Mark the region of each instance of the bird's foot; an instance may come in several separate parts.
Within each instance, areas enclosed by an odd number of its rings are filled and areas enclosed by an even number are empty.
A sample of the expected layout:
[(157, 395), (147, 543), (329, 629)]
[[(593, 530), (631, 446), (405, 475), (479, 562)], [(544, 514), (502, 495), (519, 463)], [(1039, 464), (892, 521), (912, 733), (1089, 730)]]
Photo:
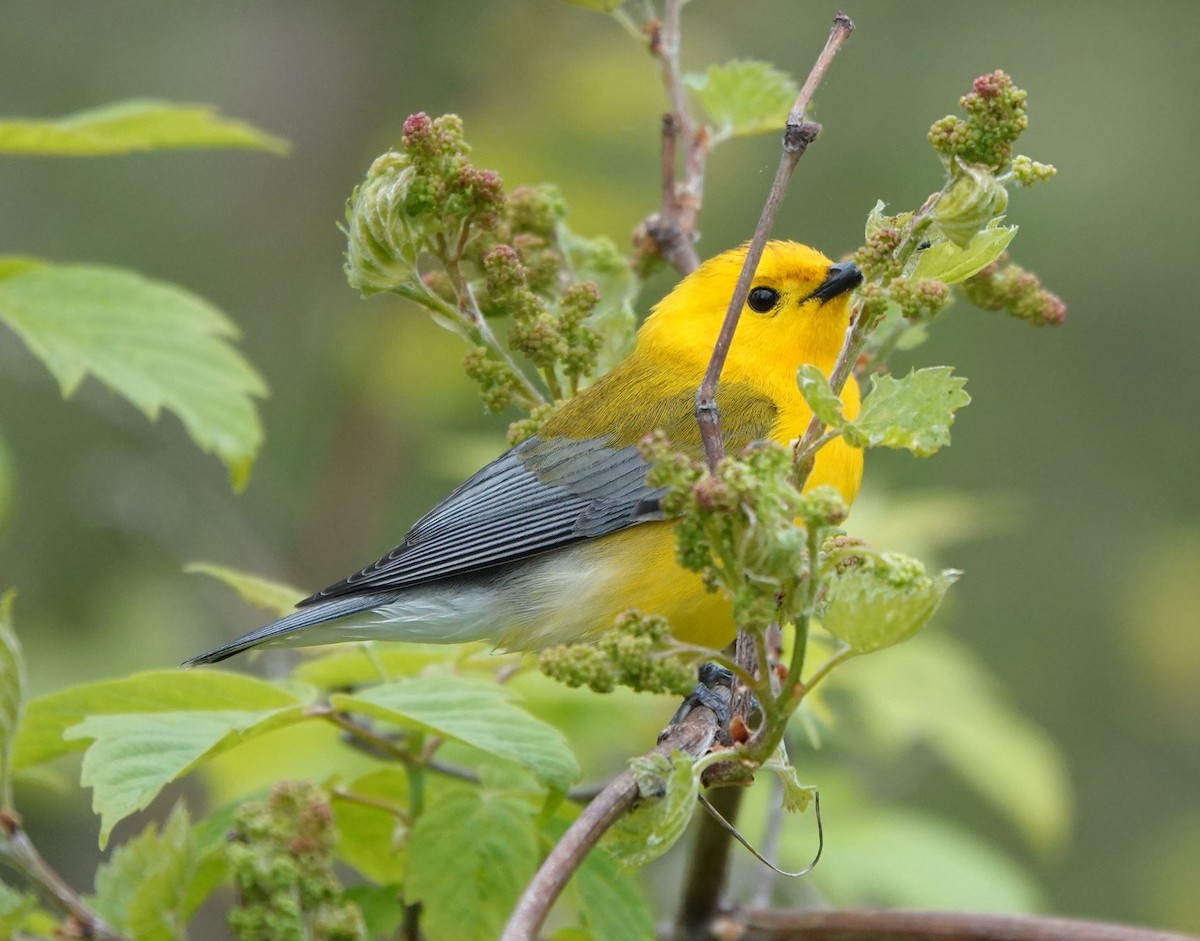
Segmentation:
[[(671, 721), (671, 725), (678, 723), (698, 705), (707, 707), (715, 713), (720, 728), (727, 729), (730, 719), (730, 705), (733, 680), (733, 672), (715, 663), (708, 662), (702, 665), (699, 670), (699, 682), (690, 695), (684, 699)], [(729, 691), (725, 693), (718, 692), (719, 687)]]

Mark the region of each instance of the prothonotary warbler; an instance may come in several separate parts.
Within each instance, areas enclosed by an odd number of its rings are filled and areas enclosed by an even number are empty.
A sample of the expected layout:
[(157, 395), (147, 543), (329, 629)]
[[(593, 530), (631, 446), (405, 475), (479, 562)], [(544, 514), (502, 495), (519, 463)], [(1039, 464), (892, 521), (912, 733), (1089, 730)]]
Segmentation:
[[(736, 633), (728, 603), (675, 561), (673, 525), (659, 510), (659, 492), (645, 483), (648, 469), (637, 444), (649, 432), (662, 428), (676, 447), (700, 455), (702, 446), (694, 415), (694, 400), (746, 254), (743, 247), (717, 255), (682, 280), (655, 308), (640, 328), (632, 355), (556, 411), (539, 433), (489, 463), (420, 519), (397, 547), (371, 565), (300, 602), (297, 611), (189, 661), (193, 664), (215, 662), (260, 645), (299, 646), (372, 639), (449, 643), (486, 639), (507, 650), (527, 650), (584, 640), (612, 627), (618, 614), (630, 608), (667, 617), (679, 640), (722, 648)], [(803, 434), (812, 416), (796, 385), (798, 366), (809, 362), (829, 374), (842, 345), (850, 315), (849, 294), (863, 279), (853, 262), (834, 264), (817, 250), (794, 242), (774, 241), (767, 244), (729, 351), (717, 394), (726, 448), (733, 454), (756, 440), (792, 441)], [(863, 453), (838, 438), (819, 451), (807, 485), (831, 484), (849, 501), (859, 489)], [(852, 378), (841, 393), (845, 412), (852, 418), (859, 408), (859, 389)]]

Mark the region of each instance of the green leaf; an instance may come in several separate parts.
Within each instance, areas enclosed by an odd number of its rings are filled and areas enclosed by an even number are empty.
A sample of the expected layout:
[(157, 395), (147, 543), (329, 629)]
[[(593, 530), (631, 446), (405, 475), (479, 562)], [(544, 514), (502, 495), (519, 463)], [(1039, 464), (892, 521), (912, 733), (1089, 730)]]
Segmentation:
[(573, 882), (581, 904), (581, 915), (590, 937), (598, 941), (644, 941), (655, 936), (654, 918), (636, 877), (632, 874), (621, 870), (611, 855), (601, 846), (589, 853), (575, 874)]
[(415, 822), (409, 844), (410, 866), (404, 894), (408, 903), (422, 903), (422, 930), (431, 941), (493, 941), (498, 937), (523, 888), (534, 873), (538, 860), (533, 808), (527, 800), (478, 788), (455, 788), (441, 793)]
[(83, 741), (64, 739), (65, 731), (89, 716), (112, 714), (234, 710), (253, 711), (270, 711), (301, 703), (296, 695), (268, 682), (242, 674), (213, 669), (200, 671), (163, 670), (138, 673), (124, 678), (81, 685), (50, 693), (28, 701), (14, 744), (13, 755), (14, 770), (30, 767), (87, 747)]
[(817, 796), (816, 787), (800, 783), (795, 767), (789, 761), (784, 745), (782, 741), (774, 756), (762, 765), (764, 770), (774, 773), (781, 786), (783, 808), (790, 813), (804, 813)]
[(1072, 799), (1063, 755), (1047, 734), (1019, 712), (1004, 691), (965, 647), (938, 633), (926, 634), (918, 642), (893, 648), (886, 657), (859, 658), (853, 665), (834, 672), (826, 682), (848, 701), (848, 714), (855, 716), (870, 739), (866, 747), (905, 765), (911, 761), (911, 753), (934, 754), (987, 801), (1007, 817), (1030, 844), (1045, 851), (1061, 846), (1069, 829)]
[(283, 155), (291, 148), (287, 141), (265, 133), (243, 122), (221, 117), (215, 108), (206, 105), (182, 104), (147, 99), (115, 102), (57, 119), (18, 119), (0, 120), (0, 153), (24, 155), (94, 156), (166, 149), (236, 148), (260, 150)]
[(932, 278), (951, 284), (962, 281), (972, 276), (997, 259), (1005, 250), (1017, 232), (1017, 226), (1002, 226), (994, 223), (976, 234), (966, 246), (961, 248), (945, 238), (921, 252), (912, 278)]
[(183, 289), (116, 268), (82, 265), (46, 265), (0, 280), (0, 319), (18, 334), (57, 379), (65, 397), (72, 395), (87, 374), (93, 375), (154, 420), (164, 407), (176, 413), (199, 448), (216, 454), (228, 465), (235, 487), (244, 486), (263, 435), (253, 398), (267, 394), (260, 375), (228, 342), (237, 335), (237, 327), (212, 305)]
[(113, 714), (91, 716), (64, 732), (67, 739), (92, 739), (83, 758), (80, 780), (83, 786), (93, 788), (93, 810), (101, 816), (100, 845), (103, 849), (115, 825), (130, 814), (147, 806), (165, 786), (188, 772), (203, 760), (268, 731), (303, 720), (304, 706), (295, 705), (267, 712), (238, 710)]
[(970, 403), (970, 397), (964, 390), (966, 379), (952, 375), (952, 367), (941, 366), (920, 369), (899, 380), (889, 375), (872, 377), (872, 387), (856, 420), (846, 424), (843, 433), (848, 443), (860, 448), (880, 446), (906, 449), (919, 457), (927, 457), (950, 443), (949, 431), (956, 410)]
[(12, 610), (16, 592), (11, 589), (0, 594), (0, 798), (5, 809), (11, 808), (11, 775), (13, 770), (12, 753), (21, 716), (25, 682), (25, 669), (20, 645), (12, 623)]
[(699, 774), (692, 759), (683, 752), (675, 751), (669, 759), (657, 753), (632, 759), (629, 764), (643, 796), (643, 802), (617, 822), (606, 835), (602, 844), (624, 868), (640, 867), (664, 854), (683, 834), (696, 806), (699, 787)]
[(914, 635), (932, 618), (948, 589), (962, 573), (955, 570), (946, 570), (935, 576), (928, 576), (919, 561), (897, 553), (884, 553), (878, 556), (866, 556), (864, 563), (840, 573), (828, 582), (829, 598), (820, 619), (824, 629), (858, 653), (869, 653), (898, 643)]
[(566, 0), (574, 5), (583, 7), (590, 10), (603, 13), (610, 13), (617, 9), (625, 0)]
[(842, 403), (832, 390), (829, 383), (829, 379), (817, 366), (807, 363), (800, 366), (797, 376), (799, 390), (815, 416), (826, 425), (836, 429), (844, 426), (846, 422), (842, 412)]
[(565, 739), (557, 729), (535, 718), (511, 701), (513, 693), (497, 685), (455, 676), (425, 676), (372, 687), (353, 694), (335, 694), (329, 698), (334, 709), (361, 713), (378, 719), (421, 728), (438, 735), (458, 741), (495, 756), (514, 762), (528, 769), (544, 785), (564, 792), (580, 775), (579, 766)]
[[(1017, 913), (1039, 911), (1045, 901), (1033, 879), (1020, 864), (974, 835), (939, 820), (910, 811), (889, 810), (875, 800), (860, 818), (841, 821), (812, 877), (818, 884), (820, 893), (836, 905), (850, 908), (863, 906), (958, 910), (980, 910)], [(798, 853), (793, 858), (785, 840), (785, 865), (804, 865)]]
[(46, 261), (30, 256), (12, 255), (0, 256), (0, 280), (47, 266)]
[(217, 579), (232, 589), (247, 603), (267, 610), (278, 615), (283, 615), (294, 609), (297, 601), (308, 594), (291, 586), (213, 563), (193, 562), (184, 566), (184, 572), (191, 574), (205, 574)]
[(798, 88), (791, 77), (766, 63), (757, 61), (737, 60), (721, 65), (712, 65), (704, 75), (687, 74), (683, 81), (693, 92), (711, 118), (715, 128), (714, 138), (720, 139), (731, 136), (745, 136), (774, 131), (782, 133), (786, 125), (790, 110), (798, 94)]
[(95, 880), (96, 889), (95, 908), (110, 924), (138, 941), (170, 941), (181, 936), (183, 927), (201, 899), (193, 896), (189, 907), (189, 889), (201, 866), (201, 857), (194, 844), (186, 810), (181, 802), (176, 804), (160, 833), (152, 821), (140, 834), (114, 850), (109, 859), (98, 868)]
[[(390, 767), (360, 777), (332, 792), (331, 799), (338, 836), (336, 847), (337, 856), (372, 881), (382, 885), (403, 883), (407, 867), (406, 841), (408, 836), (408, 826), (397, 814), (391, 813), (384, 807), (393, 806), (403, 811), (408, 811), (408, 787), (407, 774), (403, 769)], [(355, 796), (378, 802), (382, 807), (356, 801)]]
[(0, 881), (0, 941), (10, 941), (19, 929), (24, 928), (27, 917), (38, 908), (38, 898), (32, 894), (18, 891)]
[(362, 914), (368, 937), (373, 938), (396, 938), (405, 918), (405, 909), (398, 889), (394, 886), (355, 885), (344, 889), (340, 900), (357, 905)]

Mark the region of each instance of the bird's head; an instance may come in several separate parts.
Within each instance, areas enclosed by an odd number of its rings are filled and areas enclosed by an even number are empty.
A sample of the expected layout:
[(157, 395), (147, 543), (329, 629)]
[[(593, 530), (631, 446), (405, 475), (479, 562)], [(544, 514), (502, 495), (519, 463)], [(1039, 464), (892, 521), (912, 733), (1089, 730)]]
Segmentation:
[[(851, 291), (862, 282), (862, 275), (852, 262), (835, 263), (814, 248), (790, 241), (772, 241), (767, 244), (753, 280), (727, 360), (726, 378), (747, 378), (773, 370), (783, 371), (794, 384), (796, 367), (808, 361), (828, 371), (840, 351), (849, 321)], [(745, 246), (716, 255), (679, 283), (656, 307), (639, 332), (638, 349), (652, 351), (705, 367), (712, 352), (747, 252)]]

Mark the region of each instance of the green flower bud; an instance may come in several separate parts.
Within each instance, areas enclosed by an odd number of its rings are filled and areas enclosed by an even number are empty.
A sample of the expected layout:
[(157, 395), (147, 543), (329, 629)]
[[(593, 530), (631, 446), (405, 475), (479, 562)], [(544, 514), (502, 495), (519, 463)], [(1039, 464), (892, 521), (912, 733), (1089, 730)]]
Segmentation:
[(387, 152), (374, 161), (364, 182), (355, 188), (347, 205), (345, 232), (348, 242), (344, 268), (349, 283), (365, 296), (392, 289), (411, 280), (415, 275), (418, 255), (422, 249), (423, 239), (406, 210), (410, 187), (417, 173), (402, 153)]
[(975, 235), (1006, 208), (1008, 199), (1007, 191), (986, 167), (967, 164), (956, 160), (951, 162), (951, 182), (936, 203), (933, 213), (934, 220), (949, 240), (960, 247), (966, 247)]

